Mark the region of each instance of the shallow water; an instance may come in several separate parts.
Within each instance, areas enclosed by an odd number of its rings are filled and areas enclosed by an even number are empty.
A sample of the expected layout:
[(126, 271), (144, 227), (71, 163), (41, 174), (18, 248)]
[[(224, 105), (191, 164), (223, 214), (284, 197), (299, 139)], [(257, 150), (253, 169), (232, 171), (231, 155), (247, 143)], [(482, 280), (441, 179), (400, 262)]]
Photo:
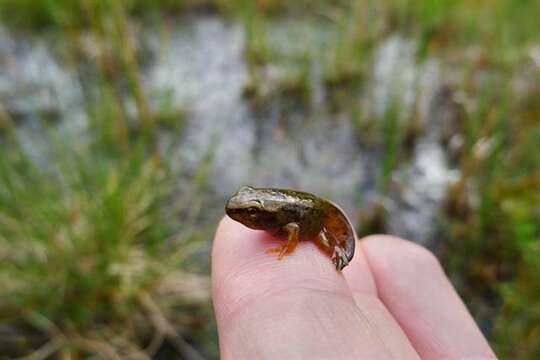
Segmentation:
[[(227, 196), (241, 185), (288, 187), (300, 189), (323, 195), (344, 207), (355, 222), (358, 209), (368, 209), (376, 202), (382, 202), (388, 214), (387, 227), (390, 232), (430, 246), (434, 244), (437, 215), (448, 183), (459, 175), (449, 165), (445, 150), (439, 143), (441, 127), (437, 111), (433, 110), (443, 93), (439, 65), (431, 60), (418, 65), (414, 57), (414, 43), (398, 36), (389, 37), (376, 48), (369, 77), (360, 92), (352, 96), (353, 101), (366, 105), (369, 111), (380, 117), (392, 101), (398, 100), (401, 105), (401, 117), (406, 118), (413, 110), (418, 112), (425, 131), (417, 140), (410, 159), (398, 165), (393, 174), (389, 193), (382, 197), (376, 186), (381, 169), (381, 149), (367, 145), (353, 125), (348, 111), (332, 112), (325, 106), (327, 93), (320, 79), (321, 64), (317, 63), (314, 52), (311, 67), (312, 98), (310, 110), (295, 108), (287, 110), (282, 99), (274, 99), (262, 108), (253, 107), (241, 94), (249, 77), (245, 59), (243, 26), (211, 15), (179, 20), (168, 29), (165, 41), (155, 41), (160, 35), (158, 30), (150, 28), (144, 31), (141, 40), (152, 54), (151, 59), (142, 69), (144, 86), (152, 101), (160, 94), (171, 92), (175, 104), (187, 109), (188, 117), (183, 131), (162, 133), (160, 141), (164, 147), (173, 144), (173, 161), (187, 173), (194, 172), (202, 160), (211, 158), (208, 195), (216, 196), (205, 203), (216, 205), (212, 212), (214, 217), (221, 216), (223, 203)], [(82, 136), (86, 122), (82, 104), (82, 93), (76, 76), (54, 51), (54, 39), (37, 36), (23, 38), (0, 29), (0, 103), (17, 119), (19, 136), (26, 150), (38, 162), (47, 161), (44, 156), (46, 145), (39, 125), (44, 113), (59, 119), (57, 125), (73, 139)], [(276, 24), (268, 29), (270, 36), (287, 48), (287, 24)]]

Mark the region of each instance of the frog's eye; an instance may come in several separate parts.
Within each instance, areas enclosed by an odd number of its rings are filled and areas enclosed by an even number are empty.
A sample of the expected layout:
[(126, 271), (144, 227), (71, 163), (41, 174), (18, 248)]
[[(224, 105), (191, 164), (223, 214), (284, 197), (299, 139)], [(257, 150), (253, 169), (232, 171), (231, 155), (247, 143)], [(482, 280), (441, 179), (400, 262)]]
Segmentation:
[(249, 207), (248, 209), (247, 207), (247, 213), (251, 216), (255, 216), (257, 213), (257, 208), (253, 207)]

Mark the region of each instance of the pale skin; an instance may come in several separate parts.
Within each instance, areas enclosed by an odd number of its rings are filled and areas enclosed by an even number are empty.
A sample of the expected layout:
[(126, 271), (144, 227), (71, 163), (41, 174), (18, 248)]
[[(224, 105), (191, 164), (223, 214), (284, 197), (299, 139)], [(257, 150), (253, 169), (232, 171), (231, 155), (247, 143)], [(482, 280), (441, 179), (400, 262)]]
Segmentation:
[(300, 241), (294, 251), (278, 260), (275, 255), (267, 252), (268, 248), (282, 244), (282, 240), (275, 239), (263, 231), (252, 230), (226, 217), (221, 221), (216, 234), (212, 256), (212, 276), (214, 305), (218, 327), (221, 359), (476, 359), (495, 359), (495, 355), (447, 278), (437, 260), (429, 251), (408, 241), (388, 236), (371, 236), (358, 242), (355, 257), (342, 272), (338, 272), (328, 258), (312, 241)]

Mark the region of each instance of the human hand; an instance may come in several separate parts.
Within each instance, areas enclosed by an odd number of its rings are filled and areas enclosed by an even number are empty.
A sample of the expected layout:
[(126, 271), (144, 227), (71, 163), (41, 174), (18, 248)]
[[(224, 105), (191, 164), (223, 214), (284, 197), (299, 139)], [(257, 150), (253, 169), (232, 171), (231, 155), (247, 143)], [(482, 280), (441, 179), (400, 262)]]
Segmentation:
[(212, 256), (212, 276), (214, 305), (219, 333), (221, 359), (490, 359), (495, 359), (493, 352), (444, 273), (436, 258), (427, 250), (413, 243), (390, 236), (370, 236), (357, 243), (356, 253), (351, 263), (340, 273), (336, 271), (331, 261), (311, 242), (301, 242), (295, 252), (278, 261), (276, 255), (264, 252), (277, 241), (264, 232), (251, 230), (225, 216), (216, 233)]

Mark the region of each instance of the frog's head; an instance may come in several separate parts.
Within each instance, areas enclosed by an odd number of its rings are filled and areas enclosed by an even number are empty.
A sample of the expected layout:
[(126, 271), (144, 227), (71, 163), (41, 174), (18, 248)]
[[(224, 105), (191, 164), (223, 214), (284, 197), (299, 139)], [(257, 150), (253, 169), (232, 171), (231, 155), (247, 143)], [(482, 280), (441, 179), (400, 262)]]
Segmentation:
[(280, 203), (273, 199), (272, 193), (264, 189), (257, 189), (247, 186), (243, 186), (230, 198), (225, 207), (225, 210), (228, 216), (250, 228), (260, 230), (269, 230), (283, 226), (280, 211)]

